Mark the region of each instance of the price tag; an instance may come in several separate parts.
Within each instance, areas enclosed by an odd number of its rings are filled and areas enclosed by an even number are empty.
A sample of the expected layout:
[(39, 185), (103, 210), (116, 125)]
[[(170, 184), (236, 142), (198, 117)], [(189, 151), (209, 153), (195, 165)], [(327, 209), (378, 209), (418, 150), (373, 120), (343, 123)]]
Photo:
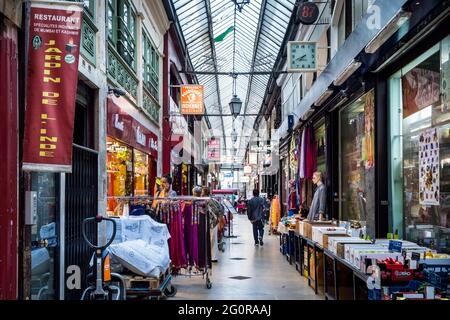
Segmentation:
[(420, 259), (420, 253), (414, 252), (412, 252), (412, 254), (411, 259), (414, 260), (419, 261)]
[(389, 243), (389, 251), (396, 252), (402, 252), (402, 242), (400, 241), (390, 240)]

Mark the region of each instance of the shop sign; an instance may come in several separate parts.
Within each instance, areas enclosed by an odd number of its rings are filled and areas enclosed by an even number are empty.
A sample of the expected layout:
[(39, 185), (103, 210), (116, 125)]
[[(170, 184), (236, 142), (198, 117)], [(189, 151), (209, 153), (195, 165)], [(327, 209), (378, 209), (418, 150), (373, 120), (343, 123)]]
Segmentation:
[(220, 161), (220, 140), (218, 139), (210, 139), (208, 142), (208, 161)]
[(204, 100), (203, 102), (204, 89), (202, 85), (181, 85), (181, 114), (204, 114)]
[(129, 115), (113, 102), (112, 98), (108, 98), (107, 103), (108, 115), (107, 130), (107, 134), (111, 137), (119, 140), (150, 155), (156, 159), (158, 156), (158, 137), (144, 126), (138, 121)]
[(72, 172), (72, 149), (74, 122), (76, 91), (78, 76), (78, 66), (83, 7), (75, 3), (40, 1), (32, 1), (30, 5), (29, 21), (27, 26), (28, 38), (28, 46), (25, 105), (26, 105), (25, 122), (23, 165), (23, 170), (30, 171)]
[(139, 144), (143, 146), (146, 146), (147, 142), (145, 134), (141, 131), (140, 126), (137, 126), (136, 131), (136, 142)]
[(304, 2), (299, 5), (298, 13), (299, 19), (302, 24), (309, 25), (313, 24), (317, 21), (319, 14), (319, 9), (317, 5), (313, 2)]
[(124, 122), (122, 121), (120, 121), (120, 116), (119, 114), (115, 114), (114, 117), (114, 127), (119, 130), (122, 131), (124, 131)]

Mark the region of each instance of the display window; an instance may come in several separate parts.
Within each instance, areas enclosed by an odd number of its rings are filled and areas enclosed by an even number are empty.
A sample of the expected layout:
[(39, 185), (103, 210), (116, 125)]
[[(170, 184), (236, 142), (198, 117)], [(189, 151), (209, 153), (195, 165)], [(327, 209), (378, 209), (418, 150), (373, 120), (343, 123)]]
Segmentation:
[(389, 82), (390, 117), (390, 204), (390, 227), (392, 231), (398, 231), (402, 237), (439, 251), (450, 253), (450, 235), (449, 231), (450, 221), (450, 120), (448, 87), (450, 70), (450, 35), (390, 77)]
[(134, 169), (134, 195), (139, 196), (149, 196), (149, 156), (145, 153), (135, 149), (133, 157)]
[(340, 119), (340, 192), (341, 196), (340, 207), (340, 220), (345, 221), (356, 220), (365, 223), (367, 219), (366, 201), (370, 182), (367, 178), (368, 169), (374, 168), (374, 92), (370, 91), (340, 111), (339, 117)]
[[(129, 196), (133, 196), (133, 149), (125, 144), (122, 143), (117, 140), (107, 137), (107, 165), (108, 187), (108, 197)], [(108, 211), (115, 211), (117, 205), (116, 201), (110, 199), (108, 202)]]

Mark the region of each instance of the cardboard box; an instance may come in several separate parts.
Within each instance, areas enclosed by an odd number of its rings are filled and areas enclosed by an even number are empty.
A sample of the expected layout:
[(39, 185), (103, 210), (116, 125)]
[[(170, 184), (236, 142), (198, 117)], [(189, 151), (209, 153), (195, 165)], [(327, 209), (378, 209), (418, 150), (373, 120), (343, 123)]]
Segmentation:
[(346, 230), (345, 228), (332, 226), (324, 227), (313, 226), (312, 229), (312, 240), (318, 243), (319, 245), (324, 246), (324, 235), (327, 234), (346, 234)]
[(299, 235), (303, 235), (304, 223), (303, 221), (299, 220), (297, 220), (296, 225), (296, 231)]
[(340, 257), (345, 259), (345, 245), (348, 244), (362, 244), (367, 245), (371, 243), (369, 242), (371, 241), (359, 239), (357, 241), (356, 238), (348, 238), (351, 239), (355, 239), (353, 240), (346, 240), (340, 241), (336, 243), (336, 254)]
[(336, 248), (337, 250), (337, 243), (341, 241), (349, 241), (349, 242), (358, 240), (358, 241), (362, 239), (358, 238), (353, 238), (346, 235), (347, 236), (335, 237), (329, 237), (328, 240), (328, 249), (334, 253), (335, 254), (337, 253)]
[(387, 249), (380, 246), (378, 246), (374, 244), (347, 244), (349, 245), (345, 245), (345, 259), (351, 263), (354, 264), (354, 260), (356, 255), (363, 253), (390, 253)]
[(346, 238), (350, 237), (350, 236), (344, 233), (345, 234), (341, 234), (337, 233), (335, 234), (324, 234), (323, 237), (323, 246), (325, 249), (329, 249), (330, 240), (331, 238), (335, 238), (339, 237), (342, 238)]
[(307, 238), (312, 240), (312, 227), (315, 226), (333, 226), (337, 227), (330, 221), (304, 221), (304, 236)]

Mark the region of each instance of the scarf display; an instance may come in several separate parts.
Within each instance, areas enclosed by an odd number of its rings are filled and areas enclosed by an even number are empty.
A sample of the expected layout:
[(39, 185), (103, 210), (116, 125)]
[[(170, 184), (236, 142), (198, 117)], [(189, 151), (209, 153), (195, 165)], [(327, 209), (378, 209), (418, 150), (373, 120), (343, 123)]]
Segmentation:
[(171, 237), (169, 241), (169, 250), (172, 267), (172, 271), (174, 275), (178, 274), (181, 269), (195, 268), (202, 271), (207, 266), (211, 269), (211, 254), (210, 223), (207, 208), (207, 204), (203, 201), (193, 202), (175, 201), (169, 200), (159, 202), (156, 209), (155, 219), (159, 222), (167, 224)]

